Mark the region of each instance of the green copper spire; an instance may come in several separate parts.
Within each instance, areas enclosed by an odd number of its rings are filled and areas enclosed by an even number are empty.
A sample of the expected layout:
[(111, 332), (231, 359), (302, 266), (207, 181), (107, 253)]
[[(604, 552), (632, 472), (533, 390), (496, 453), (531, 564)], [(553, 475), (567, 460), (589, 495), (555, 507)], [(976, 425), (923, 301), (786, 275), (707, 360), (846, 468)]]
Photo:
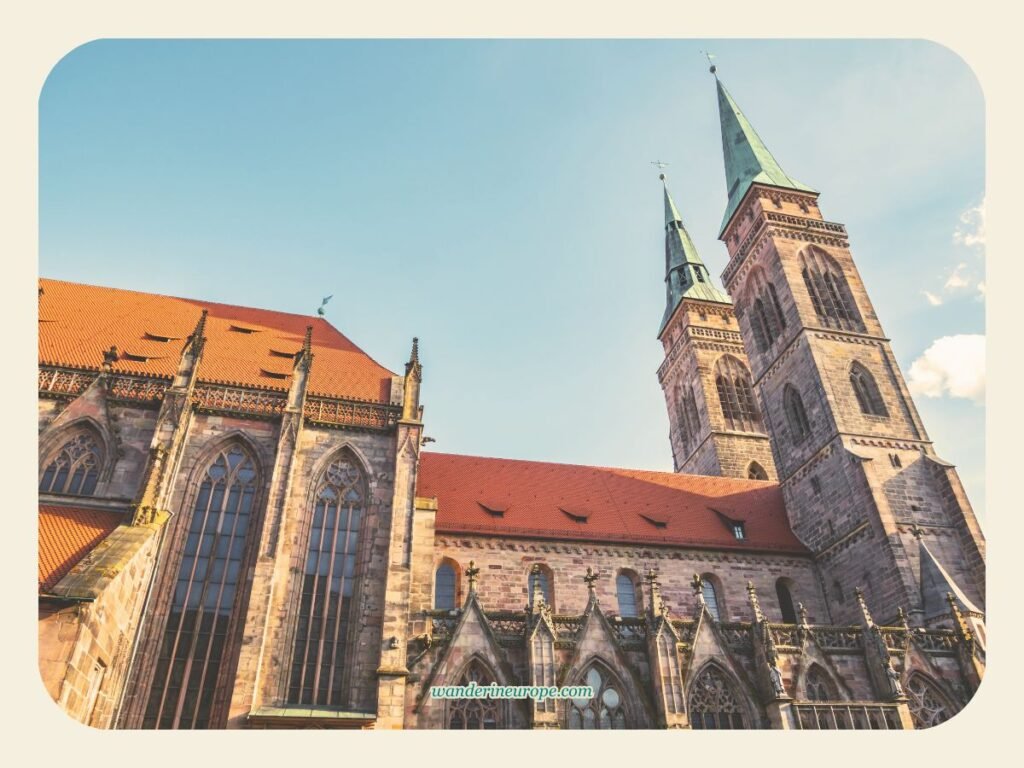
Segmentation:
[(660, 174), (664, 186), (666, 285), (667, 303), (659, 334), (663, 331), (676, 308), (683, 298), (689, 298), (722, 303), (731, 303), (731, 299), (714, 285), (706, 268), (697, 251), (696, 247), (682, 222), (681, 217), (669, 193), (665, 175)]
[(724, 231), (749, 187), (754, 182), (772, 186), (814, 193), (815, 190), (789, 177), (781, 168), (723, 85), (712, 67), (711, 71), (715, 75), (718, 99), (728, 195), (728, 203), (722, 222), (720, 234)]

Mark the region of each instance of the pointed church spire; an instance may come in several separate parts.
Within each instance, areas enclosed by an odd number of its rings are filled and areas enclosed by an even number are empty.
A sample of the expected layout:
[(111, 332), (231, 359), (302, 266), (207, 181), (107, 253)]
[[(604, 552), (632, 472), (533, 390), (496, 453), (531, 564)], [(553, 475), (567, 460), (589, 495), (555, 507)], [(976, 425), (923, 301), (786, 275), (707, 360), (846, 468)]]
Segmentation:
[(659, 177), (663, 184), (665, 217), (666, 309), (659, 331), (660, 335), (683, 297), (723, 303), (731, 303), (731, 299), (711, 282), (710, 275), (684, 225), (667, 187), (666, 175), (662, 173)]
[(728, 203), (722, 222), (720, 234), (725, 230), (749, 187), (755, 182), (771, 186), (814, 193), (815, 190), (789, 177), (782, 169), (717, 76), (716, 69), (711, 68), (716, 80), (728, 196)]

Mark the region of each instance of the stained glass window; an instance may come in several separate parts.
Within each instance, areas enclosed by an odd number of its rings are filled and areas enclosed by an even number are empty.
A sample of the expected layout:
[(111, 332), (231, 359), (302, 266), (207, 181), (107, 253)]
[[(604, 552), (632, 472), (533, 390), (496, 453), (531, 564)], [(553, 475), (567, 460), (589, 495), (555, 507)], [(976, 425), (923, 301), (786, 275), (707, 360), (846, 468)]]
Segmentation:
[(89, 496), (94, 494), (101, 466), (100, 451), (96, 440), (86, 432), (81, 432), (65, 443), (44, 471), (39, 486), (39, 491), (43, 493), (66, 494)]
[(746, 721), (743, 708), (732, 686), (725, 676), (718, 668), (711, 666), (704, 669), (691, 685), (689, 700), (689, 712), (691, 727), (695, 729), (740, 729), (749, 727)]
[(339, 458), (326, 468), (317, 490), (303, 576), (288, 695), (289, 703), (339, 707), (343, 705), (343, 684), (348, 648), (347, 638), (350, 622), (357, 550), (365, 497), (362, 472), (351, 458)]
[[(491, 730), (504, 727), (502, 700), (483, 698), (447, 699), (448, 708), (446, 722), (447, 728), (474, 730), (480, 729)], [(485, 687), (496, 681), (494, 674), (478, 659), (473, 659), (455, 685), (465, 686), (474, 681), (480, 687)]]
[(924, 675), (914, 674), (908, 682), (907, 689), (910, 711), (916, 728), (928, 728), (939, 724), (949, 719), (953, 713), (953, 709), (943, 694)]
[(454, 569), (449, 563), (442, 563), (437, 569), (435, 577), (435, 591), (434, 608), (441, 610), (452, 610), (456, 608), (456, 574)]
[(592, 698), (571, 699), (568, 704), (567, 725), (569, 729), (581, 729), (585, 730), (598, 729), (603, 730), (627, 728), (626, 716), (622, 705), (621, 684), (614, 680), (608, 672), (594, 664), (586, 673), (577, 684), (590, 686), (594, 694)]
[(209, 466), (196, 495), (161, 648), (143, 722), (143, 728), (208, 728), (211, 724), (212, 706), (222, 666), (226, 664), (225, 651), (235, 606), (257, 487), (257, 472), (252, 458), (239, 446), (235, 445), (220, 453)]
[(623, 617), (638, 617), (637, 596), (636, 585), (633, 579), (627, 573), (622, 573), (617, 576), (616, 583), (619, 612), (619, 615)]
[(701, 587), (704, 600), (707, 609), (713, 618), (717, 621), (721, 621), (721, 610), (717, 591), (714, 584), (709, 577), (705, 576)]

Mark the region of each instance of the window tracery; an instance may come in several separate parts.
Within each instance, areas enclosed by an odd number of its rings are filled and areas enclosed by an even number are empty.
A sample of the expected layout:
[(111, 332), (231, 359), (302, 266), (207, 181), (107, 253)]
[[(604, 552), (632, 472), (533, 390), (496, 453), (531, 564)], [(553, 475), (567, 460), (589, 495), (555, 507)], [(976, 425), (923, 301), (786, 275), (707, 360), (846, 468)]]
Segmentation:
[(709, 666), (702, 671), (692, 684), (689, 699), (689, 711), (691, 727), (695, 729), (742, 729), (748, 727), (742, 706), (732, 686), (723, 673), (717, 667)]
[(63, 444), (57, 454), (48, 465), (42, 475), (39, 485), (39, 492), (43, 493), (66, 494), (88, 496), (94, 495), (102, 463), (100, 449), (96, 439), (86, 431), (82, 431)]
[(621, 686), (606, 670), (602, 670), (596, 664), (591, 666), (581, 680), (581, 684), (589, 685), (593, 690), (594, 695), (590, 698), (570, 699), (568, 705), (567, 724), (569, 729), (595, 730), (627, 729), (626, 717), (622, 704)]

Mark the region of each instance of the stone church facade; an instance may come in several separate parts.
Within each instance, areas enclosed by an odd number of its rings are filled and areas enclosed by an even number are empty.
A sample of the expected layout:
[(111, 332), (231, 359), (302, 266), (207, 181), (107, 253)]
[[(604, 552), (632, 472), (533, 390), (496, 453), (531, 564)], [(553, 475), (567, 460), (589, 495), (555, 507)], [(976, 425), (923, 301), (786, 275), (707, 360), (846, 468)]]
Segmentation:
[[(658, 374), (668, 409), (674, 473), (450, 455), (424, 450), (421, 364), (415, 339), (402, 376), (388, 371), (323, 319), (42, 279), (39, 300), (39, 667), (47, 692), (68, 716), (97, 728), (905, 729), (935, 726), (956, 714), (975, 694), (985, 669), (985, 543), (955, 470), (931, 444), (856, 267), (844, 225), (823, 218), (816, 191), (786, 175), (716, 76), (729, 200), (719, 236), (730, 253), (720, 289), (714, 284), (665, 185), (666, 310), (658, 333), (666, 355)], [(595, 696), (584, 699), (439, 699), (430, 688), (471, 683), (528, 686), (591, 685)]]

